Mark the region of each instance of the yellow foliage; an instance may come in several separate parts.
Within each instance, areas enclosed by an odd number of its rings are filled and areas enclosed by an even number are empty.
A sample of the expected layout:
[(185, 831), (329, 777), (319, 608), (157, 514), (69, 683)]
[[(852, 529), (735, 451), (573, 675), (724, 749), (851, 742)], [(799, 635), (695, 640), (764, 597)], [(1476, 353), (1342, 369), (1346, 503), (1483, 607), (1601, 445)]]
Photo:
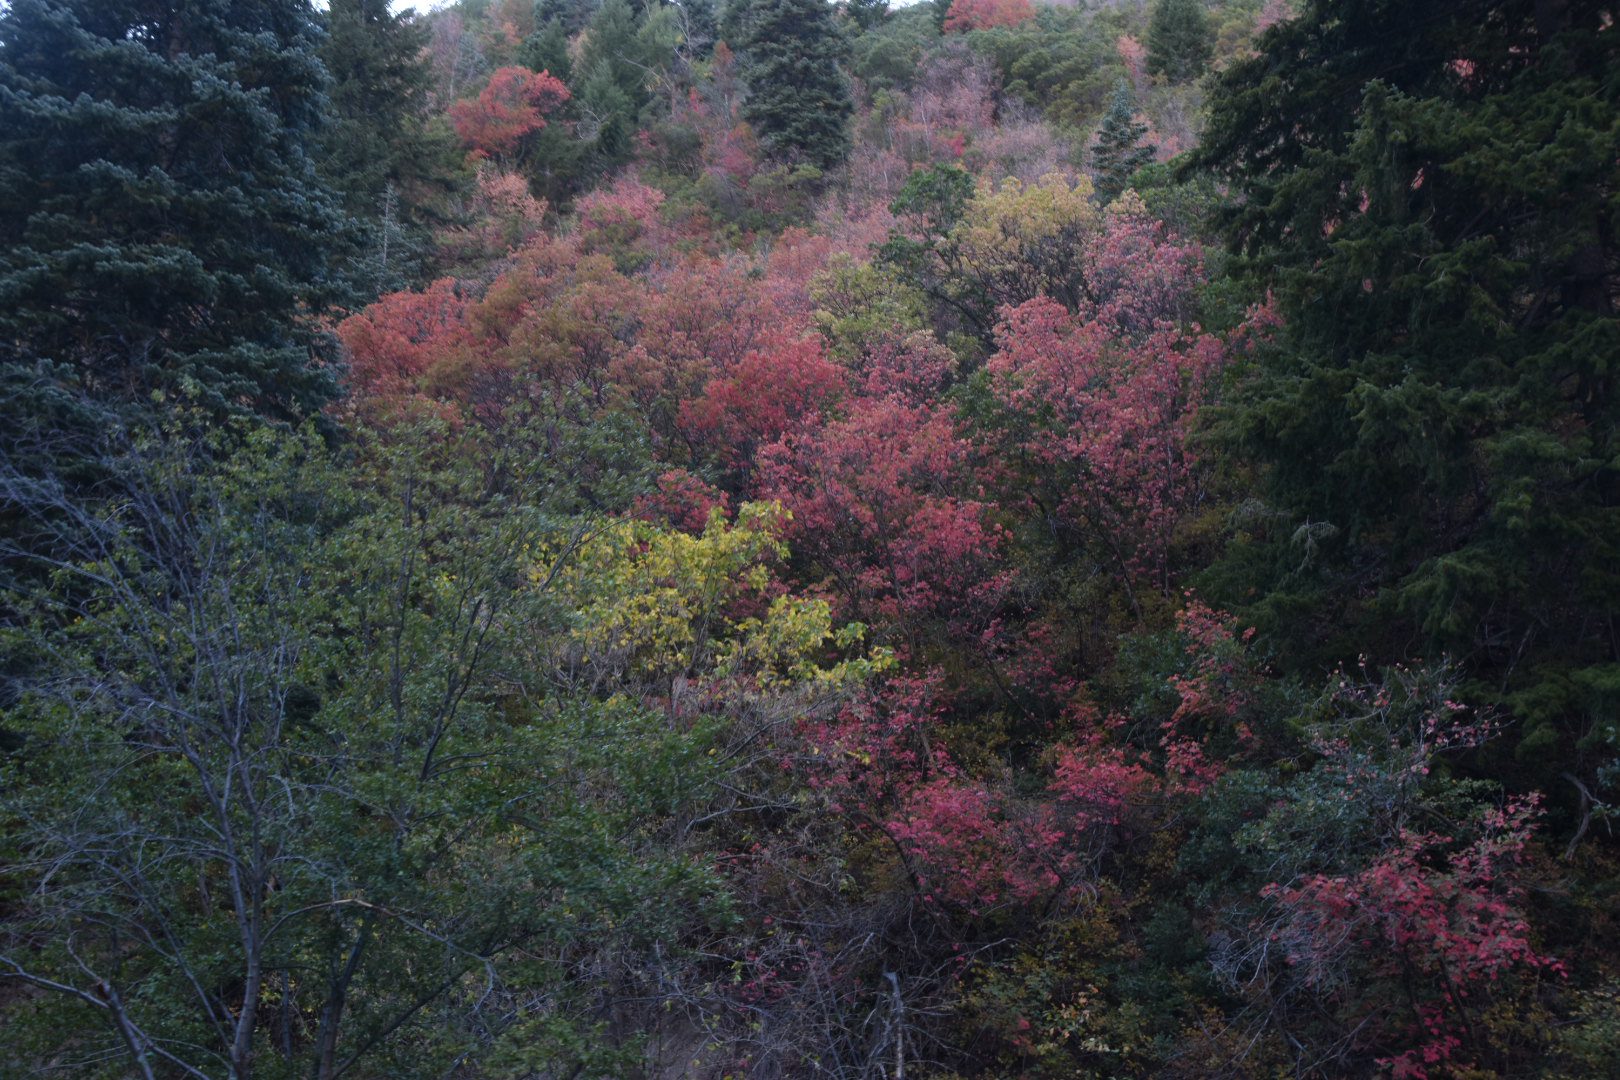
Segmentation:
[[(760, 689), (806, 683), (835, 684), (863, 677), (891, 661), (886, 651), (827, 664), (828, 645), (848, 651), (865, 635), (858, 623), (835, 629), (826, 601), (792, 596), (777, 588), (770, 567), (788, 554), (779, 534), (789, 516), (779, 503), (747, 503), (731, 523), (716, 509), (700, 536), (639, 520), (621, 518), (595, 533), (581, 544), (553, 585), (573, 612), (571, 638), (581, 661), (634, 679), (746, 679)], [(547, 572), (535, 570), (536, 583)]]
[(1012, 177), (995, 186), (983, 180), (951, 236), (965, 264), (980, 276), (999, 276), (1051, 260), (1046, 250), (1050, 245), (1067, 243), (1095, 227), (1098, 218), (1091, 181), (1084, 176), (1074, 179), (1052, 172), (1029, 186)]

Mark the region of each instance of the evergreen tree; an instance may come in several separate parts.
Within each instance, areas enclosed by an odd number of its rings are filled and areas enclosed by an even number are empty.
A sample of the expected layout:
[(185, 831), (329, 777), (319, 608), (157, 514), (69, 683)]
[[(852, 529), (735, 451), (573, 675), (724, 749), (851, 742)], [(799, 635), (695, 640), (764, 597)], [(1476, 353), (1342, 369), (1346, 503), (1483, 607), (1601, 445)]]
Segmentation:
[(432, 76), (424, 54), (430, 36), (426, 26), (407, 15), (390, 15), (388, 0), (331, 0), (327, 16), (327, 35), (320, 54), (331, 76), (331, 120), (319, 141), (319, 171), (342, 196), (345, 208), (361, 235), (362, 246), (351, 276), (357, 289), (367, 296), (404, 286), (413, 275), (415, 253), (426, 244), (421, 221), (430, 202), (448, 186), (449, 154), (429, 137), (425, 122)]
[(650, 97), (647, 85), (648, 69), (657, 58), (646, 55), (640, 33), (643, 21), (628, 0), (605, 0), (588, 27), (579, 69), (591, 79), (599, 70), (609, 77), (632, 105), (631, 122)]
[(573, 96), (561, 106), (546, 127), (532, 135), (533, 146), (527, 162), (528, 177), (536, 191), (555, 204), (561, 204), (576, 193), (584, 174), (584, 165), (594, 147), (576, 137), (583, 104), (590, 106), (594, 116), (602, 111), (598, 86), (586, 95), (571, 54), (568, 13), (553, 11), (554, 5), (543, 2), (536, 5), (537, 18), (547, 11), (551, 13), (522, 44), (517, 57), (520, 63), (536, 72), (547, 72), (568, 86)]
[(621, 164), (629, 157), (632, 139), (642, 115), (652, 99), (649, 83), (652, 74), (669, 68), (675, 43), (673, 15), (660, 11), (642, 18), (628, 0), (605, 0), (590, 23), (577, 71), (582, 77), (577, 103), (581, 132), (590, 144), (597, 171), (605, 171)]
[(1173, 82), (1181, 82), (1197, 77), (1206, 69), (1213, 53), (1212, 31), (1201, 0), (1157, 0), (1149, 26), (1147, 67), (1150, 73), (1164, 75)]
[(826, 0), (745, 0), (737, 13), (738, 40), (749, 96), (743, 112), (765, 148), (780, 158), (828, 169), (844, 161), (849, 149), (848, 121), (853, 111), (852, 93), (843, 69), (850, 49)]
[(1154, 147), (1143, 141), (1147, 133), (1147, 125), (1136, 119), (1134, 103), (1129, 84), (1122, 78), (1116, 85), (1113, 101), (1099, 128), (1096, 142), (1092, 150), (1092, 162), (1096, 180), (1096, 191), (1106, 203), (1125, 190), (1136, 171), (1153, 161)]
[(424, 153), (422, 129), (432, 75), (422, 57), (429, 38), (427, 27), (405, 15), (390, 15), (389, 0), (330, 0), (327, 17), (327, 36), (320, 53), (331, 77), (331, 121), (321, 139), (321, 169), (343, 196), (350, 213), (370, 213), (385, 187), (403, 184), (420, 169)]
[[(103, 401), (140, 401), (155, 391), (188, 385), (215, 407), (247, 408), (281, 416), (304, 414), (325, 402), (335, 388), (331, 369), (312, 361), (309, 319), (331, 298), (329, 264), (342, 225), (332, 193), (317, 180), (307, 149), (324, 115), (326, 78), (316, 50), (320, 32), (307, 0), (269, 0), (248, 4), (219, 0), (16, 0), (0, 17), (0, 363), (34, 394), (84, 393)], [(11, 415), (34, 416), (37, 404), (8, 400)]]
[(585, 29), (597, 11), (600, 5), (589, 0), (537, 0), (534, 6), (535, 24), (540, 27), (554, 20), (561, 25), (567, 36), (571, 37)]
[(691, 59), (703, 59), (710, 55), (720, 34), (718, 8), (714, 0), (682, 0), (676, 6), (679, 12), (681, 32), (684, 40), (683, 48)]
[(578, 106), (582, 119), (579, 134), (588, 141), (591, 155), (597, 160), (599, 169), (608, 169), (628, 158), (635, 129), (635, 118), (638, 112), (637, 103), (626, 90), (618, 77), (620, 68), (608, 62), (600, 62), (587, 69), (587, 75), (578, 97)]
[(1620, 44), (1603, 3), (1534, 4), (1528, 0), (1370, 0), (1352, 5), (1316, 0), (1296, 19), (1271, 28), (1259, 57), (1237, 63), (1219, 80), (1199, 161), (1236, 190), (1224, 224), (1256, 285), (1277, 295), (1287, 335), (1231, 415), (1226, 434), (1258, 463), (1277, 521), (1249, 532), (1227, 564), (1237, 590), (1262, 587), (1257, 611), (1289, 643), (1319, 646), (1319, 657), (1452, 653), (1481, 678), (1473, 692), (1503, 700), (1523, 718), (1521, 759), (1548, 786), (1567, 768), (1592, 781), (1596, 763), (1577, 741), (1612, 704), (1618, 656), (1611, 629), (1620, 615), (1620, 408), (1613, 368), (1620, 351), (1620, 173)]
[(862, 31), (868, 31), (880, 25), (889, 17), (889, 0), (847, 0), (845, 9), (850, 20)]
[(536, 72), (547, 72), (571, 86), (574, 78), (572, 59), (569, 52), (569, 36), (561, 19), (553, 18), (544, 24), (524, 41), (518, 52), (519, 62)]

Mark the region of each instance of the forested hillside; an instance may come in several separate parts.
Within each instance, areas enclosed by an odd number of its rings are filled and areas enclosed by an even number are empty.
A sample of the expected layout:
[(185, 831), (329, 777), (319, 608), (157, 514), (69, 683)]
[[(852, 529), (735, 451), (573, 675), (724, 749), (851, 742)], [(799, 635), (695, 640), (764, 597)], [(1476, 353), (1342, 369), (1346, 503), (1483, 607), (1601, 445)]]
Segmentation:
[(228, 1080), (743, 1078), (1588, 1078), (1620, 1069), (1620, 9), (1610, 0), (1062, 0), (461, 0), (421, 12), (373, 0), (5, 0), (0, 23), (0, 1076)]

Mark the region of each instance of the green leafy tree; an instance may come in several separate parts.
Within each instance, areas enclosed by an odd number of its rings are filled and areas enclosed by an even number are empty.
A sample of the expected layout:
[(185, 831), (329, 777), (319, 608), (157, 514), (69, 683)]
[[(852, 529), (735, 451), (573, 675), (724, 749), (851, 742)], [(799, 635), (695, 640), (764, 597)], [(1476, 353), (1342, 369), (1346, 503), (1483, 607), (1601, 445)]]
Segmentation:
[(748, 92), (743, 113), (765, 148), (776, 157), (826, 170), (841, 164), (850, 150), (849, 120), (853, 112), (852, 92), (844, 69), (850, 49), (826, 0), (740, 0), (727, 15), (735, 14), (739, 51)]
[(1257, 464), (1275, 519), (1251, 519), (1225, 568), (1234, 588), (1262, 587), (1259, 609), (1281, 640), (1339, 655), (1452, 652), (1481, 680), (1476, 695), (1504, 699), (1524, 720), (1519, 760), (1537, 784), (1555, 784), (1562, 769), (1591, 781), (1605, 752), (1590, 725), (1614, 702), (1615, 643), (1607, 628), (1620, 612), (1620, 472), (1615, 467), (1620, 409), (1611, 366), (1620, 349), (1616, 152), (1620, 143), (1620, 45), (1602, 3), (1316, 3), (1268, 32), (1261, 56), (1238, 63), (1218, 80), (1199, 161), (1238, 193), (1223, 223), (1256, 288), (1273, 289), (1287, 330), (1227, 419), (1224, 431)]
[(247, 5), (219, 0), (18, 0), (0, 14), (0, 366), (28, 371), (32, 399), (5, 403), (8, 413), (42, 408), (41, 395), (81, 392), (104, 401), (141, 401), (153, 392), (189, 386), (212, 405), (293, 417), (319, 407), (334, 392), (333, 368), (313, 361), (314, 332), (309, 320), (332, 299), (332, 261), (343, 231), (335, 198), (316, 176), (308, 150), (324, 116), (326, 77), (317, 53), (318, 25), (306, 0), (271, 0)]
[(879, 260), (905, 282), (966, 322), (976, 333), (987, 336), (993, 315), (983, 297), (962, 295), (966, 288), (960, 273), (963, 257), (957, 229), (975, 192), (973, 176), (956, 165), (935, 165), (912, 172), (889, 208), (903, 226), (893, 230), (878, 252)]
[(1120, 80), (1116, 87), (1112, 105), (1101, 123), (1092, 152), (1092, 163), (1097, 193), (1107, 202), (1125, 190), (1134, 174), (1153, 160), (1154, 147), (1144, 141), (1148, 130), (1146, 124), (1136, 119), (1134, 102), (1128, 82)]
[(1039, 17), (1016, 25), (975, 32), (971, 37), (973, 48), (991, 58), (1002, 75), (1005, 92), (1038, 109), (1057, 125), (1088, 130), (1106, 110), (1118, 78), (1125, 74), (1116, 45), (1118, 33), (1107, 21), (1077, 10), (1043, 8)]
[(1182, 82), (1197, 77), (1206, 69), (1213, 53), (1213, 36), (1208, 17), (1201, 0), (1157, 0), (1149, 23), (1147, 68), (1151, 74), (1164, 74), (1171, 82)]
[(6, 987), (4, 1070), (57, 1062), (84, 1077), (439, 1076), (465, 1062), (519, 1057), (541, 1071), (623, 1076), (637, 1045), (597, 1031), (592, 987), (569, 979), (570, 965), (670, 941), (723, 894), (710, 874), (670, 848), (645, 843), (647, 833), (703, 789), (709, 726), (673, 727), (629, 698), (594, 695), (568, 678), (575, 623), (623, 573), (607, 551), (576, 567), (601, 519), (577, 483), (592, 452), (549, 420), (545, 437), (473, 450), (440, 425), (362, 448), (363, 462), (351, 469), (310, 436), (287, 438), (264, 429), (107, 440), (105, 471), (119, 478), (117, 497), (84, 499), (0, 467), (0, 495), (63, 537), (51, 587), (0, 593), (38, 659), (7, 710), (27, 749), (1, 760), (0, 986)]
[(939, 40), (940, 34), (924, 4), (892, 13), (880, 23), (858, 35), (852, 43), (851, 73), (858, 79), (867, 95), (874, 98), (885, 90), (909, 89), (918, 78), (926, 51)]

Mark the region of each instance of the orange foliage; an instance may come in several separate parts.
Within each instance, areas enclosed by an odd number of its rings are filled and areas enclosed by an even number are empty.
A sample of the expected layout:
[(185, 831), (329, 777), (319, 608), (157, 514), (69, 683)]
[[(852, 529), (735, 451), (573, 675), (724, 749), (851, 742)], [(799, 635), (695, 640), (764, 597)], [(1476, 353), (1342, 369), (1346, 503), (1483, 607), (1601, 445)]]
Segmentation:
[(1036, 11), (1029, 0), (953, 0), (944, 24), (944, 30), (948, 33), (960, 33), (976, 30), (1016, 26), (1034, 17)]
[(475, 157), (520, 157), (526, 137), (546, 126), (544, 115), (569, 100), (571, 95), (563, 82), (546, 72), (535, 73), (523, 67), (509, 66), (497, 69), (475, 101), (457, 101), (450, 109), (450, 118), (458, 136)]

